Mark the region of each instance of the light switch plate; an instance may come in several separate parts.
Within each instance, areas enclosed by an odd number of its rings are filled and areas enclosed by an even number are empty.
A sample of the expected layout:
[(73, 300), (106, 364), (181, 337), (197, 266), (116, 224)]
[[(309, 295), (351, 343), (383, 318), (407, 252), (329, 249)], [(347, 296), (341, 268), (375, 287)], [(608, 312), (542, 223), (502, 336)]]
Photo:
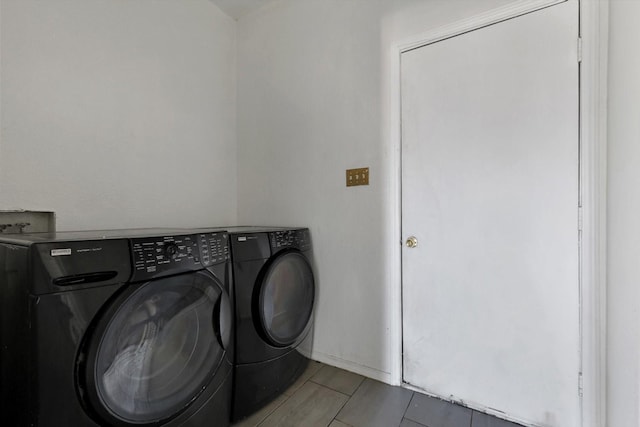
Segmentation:
[(346, 169), (346, 185), (347, 187), (363, 185), (369, 185), (369, 167), (364, 167), (366, 168)]

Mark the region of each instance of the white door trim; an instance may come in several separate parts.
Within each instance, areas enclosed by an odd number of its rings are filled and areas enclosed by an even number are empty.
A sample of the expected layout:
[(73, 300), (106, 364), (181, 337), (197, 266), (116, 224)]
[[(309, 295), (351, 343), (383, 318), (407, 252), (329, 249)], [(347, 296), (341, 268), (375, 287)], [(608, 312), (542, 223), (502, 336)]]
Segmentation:
[(607, 79), (608, 0), (520, 0), (500, 8), (426, 32), (394, 45), (391, 52), (390, 93), (390, 139), (393, 149), (391, 170), (397, 171), (391, 175), (394, 182), (390, 185), (393, 192), (392, 200), (396, 201), (392, 224), (395, 245), (390, 254), (395, 261), (389, 275), (389, 283), (393, 284), (391, 290), (393, 317), (392, 343), (397, 352), (393, 360), (392, 373), (393, 383), (402, 384), (402, 249), (403, 239), (401, 228), (401, 118), (400, 57), (404, 52), (566, 1), (580, 1), (581, 62), (580, 69), (580, 172), (582, 229), (580, 256), (580, 323), (581, 345), (581, 383), (582, 396), (581, 403), (582, 427), (604, 427), (606, 423), (606, 174)]
[(580, 68), (580, 86), (581, 196), (582, 216), (581, 273), (581, 302), (582, 382), (582, 426), (604, 427), (606, 422), (606, 224), (607, 105), (608, 21), (609, 0), (580, 0), (580, 21), (582, 45), (582, 60)]
[(401, 53), (474, 30), (538, 10), (557, 4), (562, 3), (569, 0), (518, 0), (509, 4), (466, 19), (462, 20), (434, 29), (411, 38), (397, 45), (396, 48)]

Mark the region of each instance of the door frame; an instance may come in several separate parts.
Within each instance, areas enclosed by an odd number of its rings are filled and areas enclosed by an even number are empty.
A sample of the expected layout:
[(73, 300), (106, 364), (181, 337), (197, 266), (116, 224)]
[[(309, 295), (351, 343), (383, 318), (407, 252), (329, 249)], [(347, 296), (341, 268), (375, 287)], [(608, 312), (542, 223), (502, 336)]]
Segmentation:
[[(579, 260), (580, 354), (580, 384), (576, 384), (576, 392), (580, 393), (581, 427), (604, 427), (606, 423), (606, 193), (607, 131), (607, 65), (609, 0), (518, 0), (507, 5), (415, 36), (393, 45), (391, 49), (390, 88), (390, 142), (393, 149), (391, 158), (392, 198), (395, 207), (391, 220), (393, 247), (390, 254), (394, 260), (389, 276), (393, 306), (392, 327), (392, 344), (395, 349), (392, 365), (392, 381), (409, 388), (403, 381), (402, 326), (403, 319), (402, 306), (402, 191), (401, 78), (401, 56), (404, 52), (567, 1), (579, 1), (579, 37), (576, 41), (579, 61), (579, 142), (580, 146), (579, 207), (580, 239)], [(476, 408), (485, 412), (498, 414), (489, 408)]]

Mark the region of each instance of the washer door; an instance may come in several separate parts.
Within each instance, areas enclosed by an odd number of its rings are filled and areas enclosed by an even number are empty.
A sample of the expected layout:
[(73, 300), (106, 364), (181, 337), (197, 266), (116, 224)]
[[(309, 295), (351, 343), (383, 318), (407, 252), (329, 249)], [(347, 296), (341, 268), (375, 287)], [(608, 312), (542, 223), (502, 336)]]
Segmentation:
[(86, 389), (91, 405), (101, 419), (109, 424), (121, 425), (157, 423), (173, 418), (188, 407), (207, 386), (223, 360), (230, 337), (232, 317), (228, 297), (210, 274), (202, 271), (155, 280), (141, 285), (131, 285), (117, 298), (97, 324), (88, 348), (85, 373)]
[(302, 337), (309, 323), (313, 309), (315, 292), (314, 276), (308, 261), (302, 253), (295, 251), (282, 253), (268, 264), (258, 290), (258, 309), (260, 325), (267, 341), (277, 347), (285, 347), (293, 344)]

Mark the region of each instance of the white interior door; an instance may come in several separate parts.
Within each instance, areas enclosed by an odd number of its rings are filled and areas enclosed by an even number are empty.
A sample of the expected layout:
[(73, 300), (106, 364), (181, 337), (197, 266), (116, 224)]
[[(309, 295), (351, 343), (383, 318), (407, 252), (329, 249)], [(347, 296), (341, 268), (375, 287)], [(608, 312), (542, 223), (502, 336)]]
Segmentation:
[(403, 249), (403, 381), (428, 392), (527, 423), (548, 426), (579, 426), (579, 342), (578, 180), (579, 176), (578, 103), (578, 2), (570, 1), (403, 53), (401, 57), (402, 159), (402, 229), (404, 240), (415, 235), (417, 247)]

